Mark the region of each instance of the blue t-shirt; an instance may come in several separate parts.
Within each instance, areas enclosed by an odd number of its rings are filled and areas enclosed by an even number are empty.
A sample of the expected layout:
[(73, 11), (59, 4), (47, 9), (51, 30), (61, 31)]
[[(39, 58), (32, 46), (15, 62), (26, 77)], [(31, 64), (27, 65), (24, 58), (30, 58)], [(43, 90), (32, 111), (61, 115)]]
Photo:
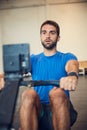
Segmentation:
[[(57, 52), (54, 55), (50, 56), (45, 56), (44, 53), (41, 53), (37, 55), (31, 55), (31, 69), (32, 79), (35, 80), (60, 80), (62, 76), (63, 77), (67, 76), (67, 73), (65, 69), (66, 63), (70, 60), (77, 60), (76, 56), (70, 53), (67, 53)], [(49, 103), (49, 91), (55, 86), (50, 85), (48, 86), (35, 86), (34, 89), (38, 94), (42, 103)], [(69, 91), (67, 91), (69, 90), (65, 91), (66, 94), (69, 98)]]

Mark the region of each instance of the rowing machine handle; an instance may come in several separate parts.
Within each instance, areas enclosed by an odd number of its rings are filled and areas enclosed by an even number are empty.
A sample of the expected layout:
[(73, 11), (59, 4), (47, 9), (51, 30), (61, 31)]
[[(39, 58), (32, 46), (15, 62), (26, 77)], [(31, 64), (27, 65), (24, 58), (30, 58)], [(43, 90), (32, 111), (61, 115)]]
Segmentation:
[(59, 87), (60, 82), (57, 80), (31, 80), (27, 81), (22, 81), (22, 85), (28, 86), (27, 85), (29, 84), (33, 86), (44, 86), (53, 85)]

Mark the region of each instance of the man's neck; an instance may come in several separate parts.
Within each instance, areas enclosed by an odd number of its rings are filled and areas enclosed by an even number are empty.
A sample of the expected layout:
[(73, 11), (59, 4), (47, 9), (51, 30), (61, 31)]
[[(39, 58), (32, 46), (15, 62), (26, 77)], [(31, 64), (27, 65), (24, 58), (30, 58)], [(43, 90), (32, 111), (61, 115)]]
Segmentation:
[(51, 50), (44, 49), (44, 53), (46, 56), (50, 56), (54, 55), (57, 51), (56, 48)]

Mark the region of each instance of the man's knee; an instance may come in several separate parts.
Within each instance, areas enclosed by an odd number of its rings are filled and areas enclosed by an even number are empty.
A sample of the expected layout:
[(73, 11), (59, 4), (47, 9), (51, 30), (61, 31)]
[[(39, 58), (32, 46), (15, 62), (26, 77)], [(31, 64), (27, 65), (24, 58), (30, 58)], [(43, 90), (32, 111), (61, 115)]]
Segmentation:
[(29, 107), (34, 104), (36, 100), (37, 94), (33, 89), (27, 89), (29, 90), (25, 90), (22, 94), (21, 100), (22, 104), (23, 105)]
[(68, 101), (68, 99), (64, 91), (60, 88), (54, 88), (50, 91), (49, 95), (51, 103), (55, 105), (55, 104), (59, 104), (59, 105), (65, 102), (66, 101)]

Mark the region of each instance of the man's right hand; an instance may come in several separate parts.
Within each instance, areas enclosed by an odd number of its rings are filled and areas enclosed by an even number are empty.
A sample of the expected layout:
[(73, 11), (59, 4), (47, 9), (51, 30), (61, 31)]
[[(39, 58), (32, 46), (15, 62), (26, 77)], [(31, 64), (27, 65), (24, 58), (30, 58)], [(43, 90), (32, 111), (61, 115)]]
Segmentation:
[(0, 74), (0, 92), (2, 90), (5, 84), (4, 78), (4, 74)]

